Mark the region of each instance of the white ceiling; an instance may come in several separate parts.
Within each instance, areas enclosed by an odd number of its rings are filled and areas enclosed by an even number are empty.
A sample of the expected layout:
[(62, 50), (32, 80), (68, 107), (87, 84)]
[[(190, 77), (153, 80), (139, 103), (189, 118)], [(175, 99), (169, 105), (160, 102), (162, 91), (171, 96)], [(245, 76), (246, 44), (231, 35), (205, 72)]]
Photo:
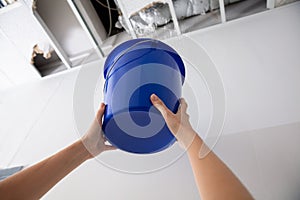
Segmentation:
[[(300, 2), (288, 6), (193, 33), (187, 35), (204, 49), (218, 71), (224, 84), (226, 99), (226, 117), (223, 135), (216, 146), (216, 151), (241, 179), (253, 194), (256, 199), (297, 199), (300, 195), (298, 191), (300, 180), (298, 171), (300, 167), (299, 150), (300, 106), (300, 81), (299, 77), (300, 27), (298, 21), (299, 17)], [(73, 118), (73, 92), (80, 67), (69, 72), (17, 87), (2, 93), (0, 97), (0, 120), (5, 122), (0, 128), (0, 139), (1, 143), (0, 162), (2, 166), (32, 164), (43, 158), (52, 154), (78, 138)], [(73, 172), (50, 191), (43, 199), (179, 199), (199, 199), (191, 170), (186, 156), (182, 156), (171, 165), (165, 168), (151, 173), (138, 174), (123, 173), (104, 166), (95, 159), (87, 162)], [(100, 155), (99, 159), (115, 162), (121, 161), (127, 164), (134, 160), (127, 154), (117, 151)], [(166, 152), (160, 158), (151, 156), (132, 167), (153, 167), (173, 154)], [(187, 44), (187, 40), (169, 39), (168, 44), (175, 45), (179, 42)], [(191, 55), (196, 56), (201, 49), (190, 49)], [(195, 110), (195, 103), (190, 103), (189, 112)], [(196, 89), (199, 85), (191, 80), (192, 88)], [(174, 152), (179, 152), (178, 146), (173, 146)], [(201, 62), (197, 67), (201, 71)], [(92, 66), (87, 69), (94, 70)], [(89, 119), (83, 119), (88, 123)]]

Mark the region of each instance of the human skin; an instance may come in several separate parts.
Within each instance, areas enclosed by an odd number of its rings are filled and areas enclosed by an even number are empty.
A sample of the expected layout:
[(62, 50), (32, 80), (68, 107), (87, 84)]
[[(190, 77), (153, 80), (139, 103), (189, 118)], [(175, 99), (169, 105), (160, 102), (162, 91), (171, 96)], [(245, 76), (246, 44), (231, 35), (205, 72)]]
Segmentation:
[(113, 150), (117, 148), (105, 144), (105, 139), (102, 133), (101, 127), (102, 125), (102, 117), (106, 106), (102, 103), (96, 117), (92, 123), (89, 129), (83, 137), (69, 146), (48, 158), (9, 177), (0, 182), (0, 199), (19, 199), (26, 200), (39, 199), (57, 183), (68, 174), (84, 162), (108, 150)]
[[(86, 161), (108, 150), (113, 150), (117, 148), (105, 144), (105, 138), (102, 133), (102, 117), (106, 106), (102, 103), (95, 119), (89, 129), (83, 137), (69, 146), (48, 158), (30, 167), (25, 169), (10, 177), (0, 182), (0, 195), (1, 199), (39, 199), (58, 182), (73, 170)], [(205, 145), (202, 140), (193, 129), (190, 123), (188, 114), (186, 113), (187, 105), (183, 98), (181, 100), (179, 109), (176, 114), (172, 113), (157, 96), (152, 95), (151, 100), (153, 104), (161, 113), (171, 131), (177, 139), (179, 143), (187, 152), (193, 171), (195, 179), (201, 198), (205, 200), (216, 199), (253, 199), (251, 195), (235, 175), (231, 171), (212, 151), (206, 157), (199, 159), (199, 152), (202, 145)]]
[[(194, 177), (201, 199), (206, 200), (229, 200), (243, 200), (254, 199), (249, 192), (241, 182), (226, 165), (212, 150), (203, 158), (198, 157), (202, 145), (205, 145), (203, 141), (192, 127), (189, 121), (189, 116), (187, 113), (187, 104), (184, 98), (180, 99), (180, 105), (176, 114), (169, 110), (159, 97), (152, 93), (151, 98), (150, 98), (153, 104), (160, 112), (165, 120), (168, 127), (179, 143), (187, 152), (191, 166), (193, 171)], [(209, 147), (205, 146), (203, 147), (207, 148)]]

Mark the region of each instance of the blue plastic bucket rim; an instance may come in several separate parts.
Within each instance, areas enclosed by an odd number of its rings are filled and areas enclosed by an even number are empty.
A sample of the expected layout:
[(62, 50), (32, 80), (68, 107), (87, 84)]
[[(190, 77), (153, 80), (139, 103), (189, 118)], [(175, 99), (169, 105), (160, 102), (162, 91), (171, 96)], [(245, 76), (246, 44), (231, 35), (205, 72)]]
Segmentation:
[[(160, 48), (163, 50), (171, 53), (177, 57), (175, 59), (175, 57), (171, 55), (174, 59), (177, 64), (178, 67), (181, 74), (182, 84), (183, 86), (185, 79), (185, 69), (183, 61), (179, 55), (173, 48), (166, 44), (158, 40), (157, 40), (150, 38), (140, 38), (136, 39), (132, 39), (122, 43), (115, 48), (108, 56), (104, 64), (104, 68), (103, 73), (106, 81), (108, 77), (109, 78), (110, 73), (117, 62), (122, 56), (126, 55), (127, 52), (131, 51), (131, 48), (136, 46), (139, 44), (145, 44), (150, 41), (152, 45), (154, 41), (156, 45), (157, 44), (163, 45), (164, 48)], [(117, 50), (119, 48), (123, 46), (126, 46), (127, 43), (133, 43), (132, 46), (126, 48), (120, 52), (118, 52), (115, 56), (114, 54)], [(110, 61), (109, 57), (113, 57), (115, 58), (111, 61)]]

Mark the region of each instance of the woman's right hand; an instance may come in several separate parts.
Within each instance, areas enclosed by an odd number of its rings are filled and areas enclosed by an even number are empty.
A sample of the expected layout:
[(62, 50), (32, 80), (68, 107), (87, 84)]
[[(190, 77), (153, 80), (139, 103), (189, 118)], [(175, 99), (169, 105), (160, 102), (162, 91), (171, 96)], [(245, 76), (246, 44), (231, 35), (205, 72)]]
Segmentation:
[[(184, 99), (180, 99), (180, 106), (176, 114), (170, 111), (160, 99), (156, 95), (152, 94), (151, 96), (151, 100), (153, 104), (160, 112), (165, 120), (168, 127), (178, 141), (180, 146), (187, 150), (191, 166), (193, 170), (198, 189), (201, 199), (253, 199), (251, 195), (247, 189), (225, 164), (208, 148), (210, 153), (205, 155), (205, 157), (199, 157), (202, 146), (204, 144), (202, 140), (193, 129), (189, 121), (189, 115), (186, 113), (187, 105)], [(206, 145), (204, 145), (205, 149)]]
[(187, 111), (187, 106), (188, 106), (186, 102), (183, 97), (180, 100), (180, 104), (177, 113), (175, 114), (170, 110), (168, 109), (164, 103), (157, 95), (153, 94), (152, 94), (150, 98), (152, 103), (160, 112), (165, 120), (166, 123), (169, 129), (175, 137), (179, 143), (182, 148), (186, 149), (189, 147), (193, 140), (196, 135), (196, 133), (193, 129), (189, 121), (189, 116), (186, 111)]

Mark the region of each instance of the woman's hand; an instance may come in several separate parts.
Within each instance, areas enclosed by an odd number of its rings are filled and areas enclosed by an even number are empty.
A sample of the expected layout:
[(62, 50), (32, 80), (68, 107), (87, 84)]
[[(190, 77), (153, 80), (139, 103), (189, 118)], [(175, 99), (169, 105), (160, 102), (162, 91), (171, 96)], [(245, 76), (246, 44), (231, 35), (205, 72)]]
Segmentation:
[(153, 104), (160, 112), (165, 120), (166, 123), (168, 127), (179, 143), (182, 148), (186, 149), (189, 147), (193, 140), (196, 134), (196, 133), (193, 129), (189, 121), (189, 116), (186, 111), (187, 111), (187, 105), (186, 101), (182, 98), (180, 100), (180, 104), (177, 113), (175, 114), (170, 110), (169, 110), (161, 99), (154, 94), (152, 94), (150, 98)]
[(151, 100), (154, 106), (160, 111), (166, 122), (170, 130), (177, 139), (179, 143), (184, 149), (188, 149), (187, 151), (192, 169), (193, 169), (195, 180), (197, 184), (201, 199), (253, 199), (249, 192), (225, 164), (211, 151), (207, 156), (202, 159), (199, 158), (199, 152), (203, 144), (204, 144), (202, 140), (191, 127), (188, 114), (186, 113), (187, 105), (184, 99), (180, 99), (180, 106), (176, 114), (172, 113), (156, 95), (152, 94), (151, 96)]
[(102, 102), (95, 118), (92, 123), (89, 129), (86, 133), (82, 138), (82, 142), (90, 154), (90, 158), (92, 158), (104, 151), (110, 150), (114, 150), (117, 148), (116, 147), (109, 145), (105, 145), (106, 139), (104, 135), (103, 136), (102, 125), (102, 119), (105, 109), (105, 104), (103, 103)]

